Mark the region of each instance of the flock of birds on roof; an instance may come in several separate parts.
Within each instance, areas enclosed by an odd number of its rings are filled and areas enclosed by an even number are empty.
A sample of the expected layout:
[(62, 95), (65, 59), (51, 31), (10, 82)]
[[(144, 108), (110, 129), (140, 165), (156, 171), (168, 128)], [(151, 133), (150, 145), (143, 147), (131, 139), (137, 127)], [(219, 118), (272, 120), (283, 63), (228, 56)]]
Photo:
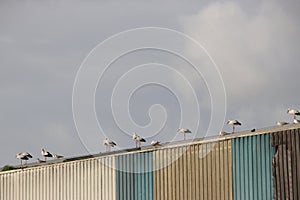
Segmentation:
[[(58, 159), (63, 158), (63, 156), (55, 154), (51, 154), (51, 153), (42, 148), (41, 153), (44, 158), (44, 160), (37, 158), (37, 162), (40, 163), (45, 163), (47, 160), (47, 158), (54, 158)], [(297, 118), (300, 114), (298, 110), (288, 108), (287, 113), (293, 116), (293, 123), (295, 124), (299, 124), (300, 122)], [(113, 141), (108, 138), (106, 138), (103, 142), (103, 144), (106, 148), (106, 152), (111, 151), (111, 148), (115, 147), (117, 144)], [(21, 160), (21, 167), (22, 165), (22, 161), (25, 160), (26, 164), (28, 159), (32, 158), (32, 155), (27, 152), (22, 152), (18, 154), (17, 153), (16, 158)], [(132, 137), (136, 144), (136, 148), (140, 148), (142, 142), (146, 142), (146, 140), (138, 135), (137, 133), (134, 133)], [(228, 120), (227, 123), (228, 125), (232, 126), (232, 135), (235, 131), (235, 126), (239, 126), (243, 125), (237, 120)], [(184, 138), (185, 141), (186, 139), (186, 134), (189, 134), (193, 132), (190, 129), (180, 128), (176, 132), (183, 134)], [(279, 126), (283, 126), (289, 124), (288, 122), (280, 121), (276, 123)], [(152, 147), (153, 146), (159, 146), (160, 142), (155, 140), (151, 142)], [(230, 134), (230, 133), (222, 131), (218, 134), (222, 136)], [(251, 132), (255, 132), (257, 130), (253, 129), (252, 128)]]
[[(59, 159), (64, 157), (61, 155), (56, 154), (52, 154), (44, 149), (43, 147), (41, 150), (41, 154), (44, 158), (44, 160), (42, 160), (39, 158), (37, 158), (37, 162), (40, 163), (45, 163), (47, 160), (47, 158), (52, 158)], [(18, 159), (20, 159), (21, 163), (21, 167), (23, 165), (22, 161), (25, 160), (25, 164), (27, 164), (27, 160), (34, 157), (29, 153), (27, 152), (22, 152), (16, 155), (17, 160)]]

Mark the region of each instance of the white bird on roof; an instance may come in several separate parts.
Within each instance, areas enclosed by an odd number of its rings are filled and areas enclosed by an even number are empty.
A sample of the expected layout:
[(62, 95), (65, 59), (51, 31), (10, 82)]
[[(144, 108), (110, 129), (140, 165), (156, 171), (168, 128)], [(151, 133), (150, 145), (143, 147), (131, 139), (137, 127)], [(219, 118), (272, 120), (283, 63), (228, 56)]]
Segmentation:
[(241, 123), (239, 121), (235, 120), (229, 120), (228, 119), (227, 124), (232, 126), (233, 128), (232, 134), (233, 132), (234, 134), (235, 128), (235, 126), (241, 126)]
[(135, 133), (134, 132), (133, 139), (136, 143), (136, 148), (142, 147), (141, 146), (141, 142), (145, 142), (147, 141), (143, 138), (142, 138)]
[(184, 137), (184, 140), (186, 140), (186, 134), (188, 133), (192, 133), (189, 129), (179, 128), (177, 131), (177, 132), (182, 133), (183, 133)]
[(60, 158), (64, 158), (64, 156), (56, 154), (53, 154), (53, 158), (60, 159)]
[(280, 121), (276, 123), (278, 126), (283, 126), (289, 124), (288, 122)]
[(46, 162), (47, 158), (48, 157), (53, 157), (53, 156), (50, 152), (46, 151), (43, 147), (41, 150), (42, 157), (43, 156), (45, 159)]
[(153, 146), (157, 146), (160, 145), (160, 142), (155, 140), (151, 142), (152, 147)]
[(300, 120), (294, 119), (293, 122), (295, 124), (299, 124), (300, 122)]
[(293, 119), (296, 119), (296, 115), (300, 115), (300, 112), (297, 110), (288, 108), (287, 112), (288, 114), (293, 115)]
[(220, 131), (219, 134), (220, 136), (229, 135), (230, 133), (222, 131)]
[(16, 154), (16, 158), (21, 160), (21, 167), (22, 165), (22, 160), (25, 160), (27, 165), (27, 160), (29, 160), (29, 158), (32, 158), (32, 155), (27, 152), (22, 152), (18, 154)]
[(37, 162), (40, 163), (45, 163), (47, 161), (42, 160), (38, 158), (37, 157)]
[(111, 140), (107, 138), (103, 141), (103, 143), (106, 147), (106, 151), (110, 151), (110, 148), (116, 146), (116, 143)]

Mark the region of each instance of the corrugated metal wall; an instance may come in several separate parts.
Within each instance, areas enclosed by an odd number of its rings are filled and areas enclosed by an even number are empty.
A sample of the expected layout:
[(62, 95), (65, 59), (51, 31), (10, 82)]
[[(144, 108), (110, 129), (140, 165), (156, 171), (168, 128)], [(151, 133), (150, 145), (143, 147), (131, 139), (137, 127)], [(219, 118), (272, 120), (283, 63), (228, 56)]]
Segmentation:
[(155, 170), (154, 175), (154, 199), (159, 200), (205, 200), (216, 199), (227, 200), (232, 199), (232, 163), (231, 140), (227, 140), (215, 143), (199, 144), (182, 147), (178, 147), (158, 150), (154, 152), (154, 166)]
[(300, 199), (300, 129), (295, 129), (293, 130), (288, 130), (275, 133), (271, 133), (272, 146), (276, 147), (276, 153), (273, 159), (273, 166), (274, 188), (274, 199)]
[(271, 146), (270, 137), (269, 133), (260, 135), (245, 137), (236, 138), (232, 140), (233, 168), (233, 181), (234, 199), (253, 200), (268, 200), (272, 199), (272, 157), (274, 154), (275, 149)]
[[(167, 147), (148, 148), (141, 151), (125, 152), (101, 156), (103, 157), (51, 164), (4, 172), (0, 172), (0, 200), (114, 200), (209, 200), (216, 199), (226, 200), (237, 199), (248, 200), (281, 199), (300, 199), (300, 128), (291, 127), (283, 131), (281, 129), (274, 133), (250, 133), (233, 135), (225, 136), (228, 138), (214, 138), (208, 141), (196, 141), (191, 144), (179, 144)], [(221, 141), (211, 143), (217, 140)]]
[(116, 189), (115, 182), (115, 172), (114, 168), (115, 164), (114, 157), (107, 157), (105, 158), (84, 160), (66, 163), (35, 167), (29, 169), (17, 170), (10, 172), (2, 172), (0, 175), (0, 200), (83, 200), (81, 199), (90, 200), (98, 199), (107, 200), (116, 200), (115, 189)]
[(116, 178), (117, 192), (116, 190), (118, 200), (153, 200), (153, 159), (152, 152), (143, 152), (145, 153), (140, 153), (121, 155), (117, 156), (116, 161)]

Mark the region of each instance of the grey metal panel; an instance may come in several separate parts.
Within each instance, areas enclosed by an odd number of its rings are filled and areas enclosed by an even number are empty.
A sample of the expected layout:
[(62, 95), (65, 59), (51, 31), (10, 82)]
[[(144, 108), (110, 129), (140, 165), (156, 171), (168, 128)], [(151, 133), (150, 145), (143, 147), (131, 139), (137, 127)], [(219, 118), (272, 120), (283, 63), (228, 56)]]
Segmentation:
[(271, 140), (272, 144), (276, 149), (276, 153), (274, 157), (272, 162), (273, 166), (274, 190), (274, 199), (300, 199), (300, 186), (299, 182), (300, 178), (300, 129), (293, 129), (291, 130), (287, 130), (274, 133), (271, 134)]

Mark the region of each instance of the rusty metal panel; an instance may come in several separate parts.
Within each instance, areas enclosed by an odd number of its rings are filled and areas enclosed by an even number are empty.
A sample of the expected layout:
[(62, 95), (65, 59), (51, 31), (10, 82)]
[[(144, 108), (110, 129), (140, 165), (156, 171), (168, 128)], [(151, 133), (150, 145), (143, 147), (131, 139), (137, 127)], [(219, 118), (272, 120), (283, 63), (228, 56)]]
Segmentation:
[(228, 200), (232, 199), (232, 167), (231, 140), (224, 140), (215, 143), (197, 144), (186, 146), (158, 149), (154, 153), (154, 199), (159, 200), (206, 200), (215, 199)]
[(262, 134), (260, 135), (245, 137), (236, 138), (232, 140), (233, 178), (233, 185), (234, 199), (245, 199), (254, 200), (259, 199), (264, 200), (268, 200), (272, 199), (272, 157), (274, 154), (274, 149), (271, 145), (270, 138), (270, 134)]
[(4, 172), (0, 172), (0, 200), (79, 200), (83, 199), (92, 200), (116, 200), (115, 173), (115, 158), (111, 156), (109, 157), (94, 158), (83, 160), (63, 163), (46, 165)]
[(291, 130), (287, 130), (274, 133), (271, 134), (271, 138), (272, 146), (277, 150), (273, 158), (272, 167), (273, 167), (274, 191), (274, 199), (300, 199), (300, 186), (299, 182), (300, 178), (300, 129), (293, 129)]

